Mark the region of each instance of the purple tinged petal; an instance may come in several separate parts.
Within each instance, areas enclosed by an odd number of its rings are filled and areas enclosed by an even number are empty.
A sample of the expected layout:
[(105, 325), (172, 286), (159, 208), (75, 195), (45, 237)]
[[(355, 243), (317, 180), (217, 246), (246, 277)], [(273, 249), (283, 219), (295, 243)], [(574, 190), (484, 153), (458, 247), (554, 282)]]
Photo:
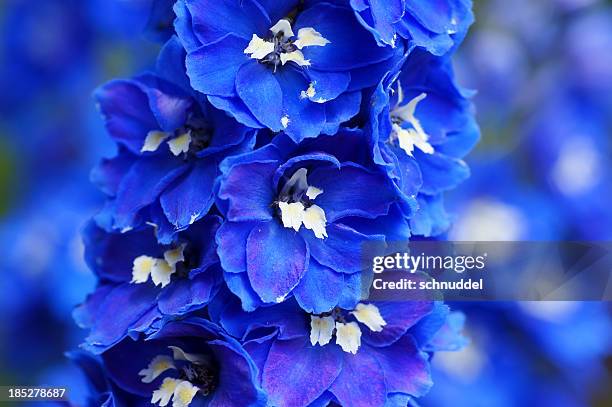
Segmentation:
[(220, 199), (228, 201), (227, 219), (230, 221), (245, 221), (258, 220), (267, 221), (272, 219), (272, 215), (271, 206), (275, 198), (273, 189), (272, 178), (277, 166), (277, 161), (265, 161), (261, 162), (257, 162), (237, 164), (232, 167), (227, 175), (221, 182), (218, 195)]
[(344, 278), (343, 274), (336, 272), (329, 268), (321, 265), (311, 259), (308, 270), (294, 291), (294, 295), (301, 308), (310, 313), (318, 314), (329, 311), (337, 305), (341, 295), (344, 283)]
[(260, 396), (254, 384), (257, 372), (247, 353), (236, 343), (219, 340), (208, 342), (208, 345), (214, 353), (217, 360), (222, 361), (219, 365), (219, 379), (218, 386), (213, 393), (208, 407), (245, 406), (255, 406)]
[(412, 327), (420, 321), (434, 309), (434, 303), (431, 301), (390, 301), (388, 302), (375, 302), (374, 304), (379, 310), (382, 317), (386, 323), (382, 331), (378, 332), (367, 330), (363, 333), (362, 340), (372, 346), (381, 347), (387, 346), (395, 342), (400, 338)]
[(133, 81), (123, 80), (115, 80), (104, 85), (96, 90), (95, 97), (105, 121), (106, 127), (112, 138), (120, 144), (125, 146), (135, 154), (140, 154), (141, 149), (148, 132), (152, 130), (158, 130), (159, 126), (155, 118), (150, 110), (147, 96)]
[(425, 395), (429, 390), (433, 384), (430, 374), (429, 365), (426, 355), (418, 349), (415, 341), (410, 335), (406, 335), (390, 346), (386, 347), (375, 348), (372, 352), (375, 356), (383, 370), (387, 389), (387, 393), (396, 392), (406, 393), (417, 397)]
[(283, 128), (281, 118), (283, 115), (283, 93), (280, 85), (271, 69), (255, 61), (251, 61), (242, 65), (237, 74), (235, 85), (237, 93), (247, 107), (257, 120), (274, 131), (279, 131)]
[(272, 345), (264, 369), (262, 380), (262, 385), (267, 392), (272, 403), (280, 407), (305, 407), (321, 396), (337, 378), (342, 368), (342, 352), (338, 346), (310, 346), (308, 337), (285, 341), (277, 339)]
[(223, 269), (229, 273), (239, 273), (246, 272), (247, 268), (246, 255), (246, 244), (248, 236), (253, 228), (258, 223), (254, 222), (225, 222), (218, 230), (215, 239), (217, 246), (217, 250)]
[(325, 103), (326, 123), (322, 131), (323, 134), (333, 135), (337, 133), (340, 125), (358, 114), (360, 110), (362, 94), (358, 91), (346, 92), (329, 102)]
[(159, 297), (158, 304), (159, 310), (162, 314), (175, 316), (184, 314), (203, 307), (210, 301), (219, 285), (220, 281), (220, 276), (218, 270), (211, 269), (207, 271), (199, 274), (192, 279), (178, 279), (163, 290)]
[(102, 159), (98, 165), (92, 170), (90, 176), (91, 182), (109, 196), (115, 196), (121, 181), (133, 164), (134, 156), (122, 149), (115, 157), (108, 159)]
[(277, 220), (273, 220), (257, 225), (251, 232), (247, 240), (247, 272), (253, 289), (261, 298), (265, 302), (269, 303), (282, 301), (297, 285), (308, 268), (309, 253), (307, 245), (299, 234), (290, 229), (282, 227)]
[(215, 160), (199, 160), (191, 170), (165, 190), (160, 197), (160, 202), (163, 210), (169, 222), (173, 224), (177, 229), (181, 230), (187, 227), (205, 215), (213, 204), (213, 187), (217, 173), (217, 165)]
[(342, 371), (329, 389), (336, 397), (341, 405), (355, 407), (382, 407), (386, 400), (386, 389), (383, 370), (375, 357), (366, 347), (362, 347), (356, 354), (344, 353), (343, 360)]
[(237, 74), (240, 68), (244, 63), (249, 62), (249, 58), (243, 52), (249, 42), (232, 34), (229, 34), (215, 42), (204, 45), (187, 55), (186, 62), (187, 73), (194, 89), (207, 95), (230, 97), (235, 95), (235, 83)]

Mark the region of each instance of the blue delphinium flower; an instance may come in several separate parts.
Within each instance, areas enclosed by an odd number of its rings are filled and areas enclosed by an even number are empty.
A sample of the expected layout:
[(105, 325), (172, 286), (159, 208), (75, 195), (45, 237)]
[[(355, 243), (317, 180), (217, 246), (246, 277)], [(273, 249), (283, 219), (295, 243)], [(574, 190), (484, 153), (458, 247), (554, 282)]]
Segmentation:
[(228, 285), (243, 301), (245, 309), (255, 309), (259, 304), (281, 302), (292, 293), (305, 309), (318, 312), (328, 311), (341, 302), (349, 307), (359, 298), (361, 287), (361, 244), (369, 241), (406, 240), (410, 235), (408, 225), (397, 204), (401, 198), (384, 171), (373, 164), (369, 157), (367, 133), (357, 129), (346, 129), (333, 136), (322, 136), (296, 143), (284, 134), (277, 135), (271, 143), (250, 153), (228, 158), (221, 164), (222, 174), (219, 182), (218, 205), (226, 219), (217, 234), (218, 251)]
[(350, 4), (360, 22), (372, 33), (379, 44), (395, 46), (399, 37), (410, 40), (412, 44), (424, 48), (429, 52), (435, 55), (443, 55), (462, 41), (474, 19), (471, 9), (472, 0), (452, 0), (418, 1), (394, 0), (387, 1), (375, 0), (350, 0)]
[(447, 58), (435, 56), (415, 48), (400, 66), (401, 70), (386, 76), (373, 93), (370, 114), (369, 128), (372, 133), (372, 149), (375, 162), (386, 168), (409, 208), (416, 202), (419, 208), (414, 214), (408, 211), (413, 234), (425, 236), (435, 236), (444, 232), (451, 225), (442, 205), (442, 193), (455, 187), (469, 176), (469, 169), (461, 158), (470, 151), (478, 139), (479, 131), (474, 119), (468, 93), (455, 84), (452, 68)]
[(333, 133), (338, 124), (349, 119), (359, 111), (361, 89), (375, 85), (387, 69), (394, 56), (402, 54), (403, 45), (399, 43), (396, 49), (378, 46), (372, 37), (357, 21), (348, 5), (316, 1), (303, 3), (296, 0), (258, 2), (254, 0), (240, 1), (180, 0), (175, 5), (176, 16), (175, 28), (187, 53), (187, 72), (194, 89), (207, 95), (212, 104), (228, 112), (241, 122), (255, 128), (267, 127), (274, 131), (283, 130), (298, 142), (306, 137), (315, 137), (322, 133)]
[(111, 198), (97, 221), (107, 229), (128, 230), (151, 219), (160, 229), (159, 240), (169, 243), (176, 232), (184, 229), (207, 213), (213, 203), (213, 185), (218, 172), (218, 162), (230, 152), (236, 153), (250, 149), (254, 141), (254, 130), (244, 127), (200, 98), (187, 88), (183, 67), (184, 52), (172, 38), (161, 52), (158, 64), (158, 74), (145, 74), (130, 80), (115, 80), (102, 87), (95, 93), (109, 133), (120, 146), (117, 156), (102, 162), (93, 173), (94, 180)]
[(265, 396), (257, 382), (257, 368), (251, 358), (238, 341), (223, 333), (219, 326), (201, 318), (191, 317), (181, 321), (168, 323), (159, 331), (145, 340), (135, 341), (128, 338), (101, 354), (99, 359), (75, 352), (71, 357), (86, 371), (91, 384), (90, 397), (91, 402), (102, 402), (107, 404), (92, 404), (115, 406), (144, 406), (154, 404), (164, 407), (171, 402), (173, 407), (202, 406), (265, 406)]
[(462, 324), (461, 318), (450, 317), (459, 324), (452, 327), (445, 322), (449, 314), (447, 306), (431, 302), (364, 302), (351, 309), (335, 308), (329, 312), (318, 314), (307, 313), (293, 300), (269, 307), (264, 307), (250, 313), (242, 311), (234, 297), (213, 304), (210, 311), (212, 317), (233, 336), (246, 340), (244, 345), (259, 368), (259, 379), (272, 404), (279, 407), (325, 406), (330, 403), (357, 407), (362, 406), (405, 405), (411, 397), (418, 397), (427, 392), (431, 385), (427, 352), (459, 348), (464, 345), (464, 339), (457, 333)]
[(147, 332), (160, 323), (162, 318), (175, 317), (204, 307), (212, 298), (218, 289), (222, 278), (214, 243), (214, 236), (221, 222), (218, 217), (209, 215), (197, 222), (187, 232), (181, 232), (172, 244), (160, 245), (157, 241), (154, 227), (147, 226), (124, 233), (107, 233), (92, 222), (85, 228), (86, 260), (100, 281), (99, 286), (75, 312), (75, 318), (81, 327), (90, 329), (90, 333), (86, 341), (86, 346), (90, 351), (98, 353), (104, 351), (121, 340), (127, 335), (137, 336), (139, 332)]

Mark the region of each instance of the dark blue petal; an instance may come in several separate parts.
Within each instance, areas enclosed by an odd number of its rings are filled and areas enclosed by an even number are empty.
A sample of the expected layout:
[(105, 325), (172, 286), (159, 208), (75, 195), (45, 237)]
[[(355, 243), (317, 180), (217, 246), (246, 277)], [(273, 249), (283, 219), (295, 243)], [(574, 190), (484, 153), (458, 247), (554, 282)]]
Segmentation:
[(229, 221), (272, 220), (271, 206), (275, 198), (272, 181), (273, 175), (278, 163), (274, 161), (265, 161), (252, 163), (238, 164), (233, 166), (226, 177), (222, 180), (218, 194), (220, 199), (229, 201), (228, 204), (227, 218)]
[(133, 223), (139, 210), (152, 203), (168, 185), (190, 167), (181, 160), (173, 157), (167, 157), (152, 156), (139, 159), (131, 168), (123, 179), (118, 189), (115, 206), (115, 227), (121, 229), (133, 227)]
[(244, 310), (249, 312), (254, 310), (263, 304), (262, 300), (252, 288), (246, 273), (224, 273), (224, 278), (230, 291), (240, 299), (242, 307)]
[(241, 99), (237, 97), (222, 97), (209, 95), (208, 99), (211, 104), (218, 109), (226, 111), (240, 123), (252, 128), (260, 128), (265, 127), (260, 123), (259, 123)]
[(387, 322), (382, 331), (378, 332), (367, 330), (363, 332), (362, 341), (377, 347), (387, 346), (396, 341), (401, 337), (412, 327), (432, 311), (434, 307), (434, 303), (430, 301), (390, 301), (386, 302), (377, 302), (373, 304), (379, 309), (382, 318)]
[(113, 139), (125, 146), (134, 153), (139, 154), (148, 132), (152, 130), (158, 130), (159, 126), (149, 107), (148, 97), (133, 81), (121, 80), (114, 80), (95, 90), (95, 97), (105, 120), (106, 127)]
[(162, 193), (160, 197), (160, 202), (164, 212), (169, 222), (173, 224), (177, 229), (182, 230), (206, 214), (212, 205), (213, 201), (213, 187), (217, 173), (217, 163), (213, 160), (198, 160), (191, 170), (185, 174)]
[(421, 192), (430, 195), (432, 195), (452, 189), (469, 177), (470, 171), (464, 161), (451, 157), (437, 153), (429, 154), (425, 154), (419, 151), (415, 151), (414, 155), (421, 169), (423, 180), (423, 184)]
[(246, 244), (248, 236), (253, 228), (258, 223), (254, 222), (225, 222), (218, 230), (215, 238), (217, 245), (217, 250), (223, 269), (229, 273), (239, 273), (246, 272), (247, 268), (246, 257)]
[(188, 312), (201, 308), (210, 301), (219, 285), (220, 281), (220, 270), (212, 269), (205, 272), (201, 273), (192, 279), (177, 279), (164, 289), (161, 294), (158, 301), (159, 311), (164, 314), (173, 316), (182, 315)]

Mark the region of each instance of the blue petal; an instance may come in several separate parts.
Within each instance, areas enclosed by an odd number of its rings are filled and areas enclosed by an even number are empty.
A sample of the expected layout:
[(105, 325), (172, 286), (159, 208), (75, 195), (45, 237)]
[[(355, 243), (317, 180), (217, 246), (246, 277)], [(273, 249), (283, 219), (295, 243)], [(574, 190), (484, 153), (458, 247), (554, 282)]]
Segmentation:
[(469, 177), (470, 172), (468, 167), (462, 160), (437, 153), (429, 154), (425, 154), (419, 151), (415, 151), (414, 155), (420, 167), (423, 178), (423, 184), (421, 192), (425, 194), (432, 195), (452, 189)]
[(161, 254), (151, 227), (147, 227), (141, 230), (133, 231), (122, 234), (118, 233), (109, 233), (99, 228), (92, 220), (86, 226), (83, 233), (85, 248), (85, 259), (88, 265), (100, 279), (118, 282), (126, 282), (131, 280), (133, 260), (140, 255), (147, 255), (155, 257)]
[(255, 382), (257, 371), (247, 353), (237, 344), (220, 340), (216, 340), (208, 343), (219, 363), (218, 380), (218, 387), (214, 390), (209, 405), (211, 407), (224, 407), (233, 405), (246, 406), (252, 406), (261, 405), (260, 395), (256, 386)]
[(244, 310), (249, 312), (254, 310), (263, 304), (263, 303), (258, 295), (251, 286), (246, 273), (224, 273), (224, 278), (228, 287), (233, 294), (240, 298), (241, 304)]
[(284, 69), (280, 69), (275, 75), (282, 89), (283, 105), (283, 116), (287, 116), (289, 120), (288, 125), (284, 130), (294, 141), (299, 142), (304, 138), (315, 137), (319, 135), (325, 121), (325, 107), (321, 104), (312, 102), (307, 98), (300, 97), (302, 91), (306, 91), (309, 85), (305, 77), (291, 67), (287, 67)]
[(275, 220), (257, 225), (251, 232), (247, 241), (247, 271), (251, 285), (265, 303), (280, 302), (296, 287), (307, 269), (309, 257), (307, 245), (301, 237), (291, 229), (285, 228)]
[(224, 270), (229, 273), (239, 273), (246, 272), (247, 268), (246, 257), (246, 244), (248, 236), (253, 228), (258, 223), (254, 222), (224, 222), (218, 230), (215, 238), (217, 245), (217, 252)]
[[(317, 199), (316, 203), (325, 210), (327, 219), (330, 223), (342, 217), (351, 216), (374, 217), (386, 214), (390, 206), (397, 198), (389, 179), (384, 174), (371, 171), (352, 163), (344, 163), (340, 170), (329, 168), (317, 168), (309, 177), (309, 183), (324, 191)], [(376, 194), (370, 193), (377, 190)]]
[(354, 355), (344, 352), (342, 370), (331, 387), (330, 390), (336, 397), (341, 405), (355, 407), (366, 407), (383, 406), (386, 399), (386, 390), (383, 370), (373, 354), (366, 349), (362, 348)]
[(326, 124), (322, 130), (322, 133), (332, 135), (336, 134), (341, 124), (347, 121), (359, 113), (361, 104), (362, 93), (357, 91), (355, 92), (346, 92), (329, 102), (325, 103)]
[(215, 42), (207, 44), (188, 54), (186, 60), (186, 69), (192, 85), (194, 89), (208, 95), (230, 97), (235, 95), (235, 83), (237, 74), (240, 68), (244, 63), (249, 62), (249, 58), (243, 52), (249, 43), (233, 34), (229, 34)]
[(88, 350), (97, 353), (104, 351), (113, 345), (125, 338), (129, 329), (133, 324), (137, 323), (140, 318), (151, 309), (155, 307), (157, 294), (160, 290), (151, 284), (136, 284), (124, 283), (111, 290), (100, 305), (93, 319), (94, 324), (86, 341)]
[(269, 394), (270, 401), (275, 405), (281, 406), (302, 407), (307, 406), (321, 396), (330, 386), (341, 371), (342, 363), (342, 353), (339, 347), (333, 345), (312, 347), (308, 342), (309, 338), (299, 338), (291, 341), (275, 340), (270, 349), (262, 377), (262, 385)]
[(121, 229), (133, 227), (133, 223), (139, 210), (155, 201), (159, 195), (168, 185), (190, 167), (177, 158), (169, 157), (150, 156), (139, 159), (131, 168), (122, 181), (118, 189), (115, 206), (115, 227)]
[(433, 196), (420, 195), (418, 198), (418, 208), (414, 213), (410, 221), (410, 225), (413, 234), (428, 237), (437, 236), (442, 234), (448, 230), (451, 225), (451, 217), (445, 210), (444, 205), (443, 194), (438, 194)]
[(186, 2), (190, 15), (195, 34), (200, 41), (205, 44), (215, 41), (229, 33), (233, 33), (237, 36), (249, 41), (254, 33), (262, 37), (268, 32), (269, 28), (273, 25), (263, 9), (253, 0), (187, 0)]
[(343, 274), (336, 272), (329, 268), (321, 265), (317, 262), (311, 259), (308, 270), (294, 291), (294, 296), (301, 308), (310, 313), (318, 314), (329, 311), (337, 305), (341, 295), (344, 283), (344, 278)]
[(92, 183), (94, 184), (106, 194), (110, 196), (115, 196), (121, 181), (133, 164), (134, 156), (126, 151), (125, 149), (120, 148), (118, 153), (115, 157), (108, 159), (102, 159), (98, 165), (91, 171), (90, 178)]
[(194, 279), (178, 279), (174, 281), (162, 291), (158, 301), (159, 311), (166, 315), (178, 316), (204, 307), (212, 298), (218, 287), (220, 280), (220, 271), (212, 269), (206, 272), (198, 274)]
[(186, 54), (185, 50), (176, 36), (173, 36), (166, 42), (160, 51), (156, 64), (156, 73), (164, 79), (181, 87), (184, 91), (188, 92), (190, 89), (190, 83), (185, 71), (185, 64)]
[(364, 235), (347, 226), (333, 223), (326, 226), (328, 237), (324, 239), (317, 238), (311, 230), (304, 230), (299, 232), (308, 243), (311, 255), (321, 264), (330, 268), (340, 273), (354, 273), (360, 271), (366, 266), (363, 262), (362, 255), (362, 244), (367, 241), (382, 240), (382, 237), (376, 236), (373, 237)]
[(164, 131), (171, 132), (184, 125), (187, 119), (188, 111), (194, 102), (192, 98), (178, 87), (157, 77), (150, 74), (146, 74), (138, 77), (134, 80), (140, 84), (142, 91), (146, 93), (148, 100), (148, 106), (156, 119), (160, 129)]
[(265, 161), (261, 162), (247, 163), (234, 165), (230, 170), (228, 175), (222, 180), (218, 194), (221, 199), (229, 201), (227, 216), (228, 221), (271, 220), (272, 218), (271, 206), (275, 198), (272, 181), (274, 172), (277, 166), (277, 161)]
[(105, 119), (105, 125), (112, 138), (134, 153), (139, 154), (148, 132), (152, 130), (158, 130), (159, 126), (149, 107), (147, 95), (133, 81), (121, 80), (116, 80), (108, 83), (96, 90), (95, 95), (96, 100)]
[(307, 73), (315, 90), (315, 95), (309, 99), (314, 102), (321, 103), (333, 100), (346, 91), (350, 82), (351, 75), (347, 72), (326, 72), (313, 69), (309, 69)]
[(251, 61), (241, 66), (237, 74), (235, 84), (236, 90), (239, 96), (257, 120), (274, 131), (279, 131), (282, 129), (281, 118), (283, 115), (283, 94), (280, 86), (275, 76), (269, 68), (255, 61)]
[(182, 230), (199, 219), (207, 213), (213, 203), (213, 187), (217, 173), (217, 166), (215, 160), (199, 160), (192, 169), (180, 179), (174, 182), (160, 197), (160, 202), (164, 212), (169, 222), (173, 224), (177, 229)]
[(401, 337), (412, 327), (430, 313), (434, 307), (434, 303), (430, 301), (389, 301), (387, 302), (376, 302), (374, 303), (379, 310), (383, 319), (388, 323), (381, 332), (376, 332), (368, 330), (363, 333), (362, 340), (371, 345), (379, 347), (387, 346), (396, 341)]
[(260, 128), (265, 127), (260, 123), (259, 123), (240, 98), (236, 97), (222, 97), (209, 95), (208, 99), (211, 104), (218, 109), (226, 111), (240, 123), (252, 128)]
[(393, 51), (388, 47), (379, 47), (371, 36), (357, 21), (352, 11), (348, 8), (335, 6), (328, 3), (318, 3), (302, 12), (298, 17), (294, 30), (296, 33), (300, 28), (311, 27), (321, 33), (330, 43), (322, 47), (317, 46), (305, 47), (303, 51), (305, 58), (310, 60), (314, 69), (329, 71), (344, 71), (366, 66), (391, 58)]
[(406, 335), (390, 346), (386, 347), (377, 348), (374, 354), (383, 370), (387, 389), (387, 392), (396, 392), (408, 394), (419, 397), (425, 395), (429, 390), (433, 384), (430, 374), (428, 361), (426, 355), (418, 349), (415, 341), (410, 335)]

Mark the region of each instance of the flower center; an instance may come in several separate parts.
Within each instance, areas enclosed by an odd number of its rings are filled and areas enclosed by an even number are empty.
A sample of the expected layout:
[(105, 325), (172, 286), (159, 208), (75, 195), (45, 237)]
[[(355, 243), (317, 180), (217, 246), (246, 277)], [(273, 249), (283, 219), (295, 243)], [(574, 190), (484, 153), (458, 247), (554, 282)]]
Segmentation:
[(359, 303), (353, 311), (348, 312), (337, 307), (329, 312), (316, 315), (311, 315), (311, 326), (310, 341), (313, 346), (318, 344), (321, 346), (327, 345), (335, 333), (336, 339), (336, 344), (340, 346), (345, 352), (355, 354), (361, 345), (361, 338), (362, 332), (358, 322), (368, 327), (371, 331), (380, 332), (387, 323), (382, 317), (378, 308), (373, 304), (369, 304)]
[(312, 230), (316, 237), (320, 239), (327, 237), (326, 226), (326, 216), (324, 210), (313, 202), (324, 191), (314, 186), (309, 186), (307, 180), (307, 171), (304, 167), (295, 172), (291, 178), (285, 183), (281, 191), (275, 204), (277, 208), (277, 214), (280, 218), (284, 227), (291, 228), (298, 232), (302, 225), (307, 229)]
[(296, 37), (291, 27), (291, 23), (286, 19), (282, 19), (269, 29), (270, 35), (264, 39), (254, 34), (252, 38), (244, 52), (246, 54), (262, 63), (273, 67), (275, 72), (279, 65), (284, 65), (288, 62), (292, 62), (300, 66), (311, 66), (310, 61), (305, 59), (301, 50), (306, 47), (313, 46), (324, 46), (331, 42), (325, 38), (318, 32), (311, 27), (301, 28)]
[(149, 131), (140, 152), (156, 152), (163, 142), (167, 142), (169, 148), (173, 155), (177, 156), (184, 154), (185, 158), (193, 157), (199, 152), (208, 147), (211, 141), (211, 131), (207, 124), (203, 119), (195, 117), (190, 117), (187, 121), (185, 125), (171, 132), (166, 132), (158, 130)]
[(395, 108), (390, 113), (392, 125), (392, 131), (388, 142), (394, 142), (397, 140), (400, 148), (406, 152), (409, 156), (413, 156), (415, 146), (424, 153), (429, 154), (433, 154), (435, 150), (429, 142), (429, 136), (424, 130), (419, 120), (416, 118), (415, 113), (418, 103), (427, 97), (426, 93), (422, 93), (411, 100), (406, 104), (402, 106), (403, 98), (403, 94), (401, 86), (398, 81), (398, 101)]
[[(172, 275), (176, 275), (180, 277), (186, 277), (192, 265), (185, 259), (185, 250), (188, 244), (184, 243), (176, 247), (165, 251), (162, 258), (156, 258), (146, 255), (141, 255), (134, 259), (133, 263), (131, 283), (141, 284), (147, 282), (150, 276), (155, 285), (163, 288), (170, 283)], [(193, 259), (193, 256), (188, 257)]]
[(173, 407), (188, 407), (197, 393), (207, 396), (215, 390), (218, 384), (217, 380), (216, 369), (211, 368), (210, 360), (206, 355), (190, 354), (175, 346), (168, 347), (173, 353), (172, 357), (165, 355), (159, 355), (152, 359), (148, 366), (140, 371), (141, 381), (145, 383), (151, 383), (163, 373), (170, 370), (176, 371), (174, 377), (166, 377), (158, 389), (152, 392), (151, 403), (164, 407), (173, 399)]

